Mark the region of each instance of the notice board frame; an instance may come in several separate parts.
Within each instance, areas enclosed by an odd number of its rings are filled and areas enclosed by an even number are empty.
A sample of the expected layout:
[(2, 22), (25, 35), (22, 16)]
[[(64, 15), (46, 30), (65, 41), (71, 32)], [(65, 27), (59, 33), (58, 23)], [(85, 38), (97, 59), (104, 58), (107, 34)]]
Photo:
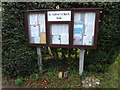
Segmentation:
[[(24, 18), (25, 34), (28, 45), (29, 46), (33, 46), (37, 47), (35, 46), (44, 47), (52, 47), (67, 48), (74, 48), (89, 49), (96, 49), (97, 47), (97, 39), (99, 28), (99, 24), (100, 10), (102, 10), (102, 8), (66, 8), (64, 9), (46, 9), (26, 10), (24, 16), (25, 14)], [(89, 46), (90, 45), (73, 45), (73, 35), (74, 19), (74, 13), (77, 12), (94, 12), (96, 15), (95, 20), (95, 24), (94, 41), (93, 45)], [(45, 23), (46, 29), (46, 44), (40, 44), (30, 43), (29, 35), (28, 16), (30, 14), (34, 13), (32, 14), (40, 13), (44, 13), (45, 15), (45, 19), (46, 25)], [(50, 25), (52, 24), (68, 24), (69, 26), (69, 43), (68, 45), (54, 44), (50, 44)], [(47, 14), (48, 11), (71, 11), (71, 21), (48, 21)]]

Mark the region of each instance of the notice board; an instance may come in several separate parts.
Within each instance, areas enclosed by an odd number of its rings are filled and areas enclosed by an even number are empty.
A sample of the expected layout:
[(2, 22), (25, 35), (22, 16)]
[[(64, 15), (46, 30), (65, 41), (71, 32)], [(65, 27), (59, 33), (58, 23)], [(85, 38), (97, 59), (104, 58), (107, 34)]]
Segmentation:
[(25, 13), (25, 19), (24, 17), (25, 25), (25, 29), (26, 37), (29, 46), (54, 47), (58, 47), (65, 48), (63, 47), (70, 48), (78, 48), (91, 49), (95, 49), (97, 44), (97, 37), (99, 26), (99, 17), (101, 8), (70, 8), (66, 9), (48, 9), (30, 10), (26, 10)]

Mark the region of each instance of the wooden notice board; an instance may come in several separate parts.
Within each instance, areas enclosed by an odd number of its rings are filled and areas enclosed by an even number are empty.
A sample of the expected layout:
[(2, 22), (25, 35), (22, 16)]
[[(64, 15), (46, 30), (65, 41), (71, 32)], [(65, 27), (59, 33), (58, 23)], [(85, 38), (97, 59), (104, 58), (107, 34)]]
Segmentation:
[(26, 10), (25, 12), (25, 16), (24, 20), (25, 24), (25, 28), (26, 36), (28, 43), (29, 46), (42, 46), (49, 47), (74, 48), (93, 49), (97, 48), (96, 47), (97, 41), (97, 37), (99, 26), (99, 17), (101, 8), (69, 8), (67, 9), (48, 9), (30, 10)]

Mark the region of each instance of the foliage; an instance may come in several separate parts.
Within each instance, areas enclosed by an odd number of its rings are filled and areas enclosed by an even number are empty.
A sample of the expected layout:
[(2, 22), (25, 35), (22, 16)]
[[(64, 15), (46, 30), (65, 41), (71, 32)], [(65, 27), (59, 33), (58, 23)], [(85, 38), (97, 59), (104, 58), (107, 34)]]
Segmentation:
[(38, 81), (40, 78), (41, 77), (37, 74), (35, 73), (30, 76), (30, 80)]
[[(98, 41), (97, 48), (96, 50), (88, 50), (88, 54), (86, 54), (86, 68), (87, 70), (96, 71), (102, 72), (108, 70), (109, 65), (113, 63), (120, 52), (120, 44), (119, 46), (120, 38), (119, 40), (120, 31), (119, 29), (120, 25), (116, 23), (119, 23), (120, 22), (118, 18), (119, 18), (118, 11), (120, 7), (120, 3), (100, 3), (97, 5), (101, 5), (99, 6), (103, 7), (103, 13), (101, 14), (101, 18), (100, 27), (99, 27), (100, 29), (98, 37)], [(90, 67), (92, 66), (93, 68)]]
[(15, 85), (18, 85), (19, 86), (23, 84), (23, 82), (24, 78), (22, 77), (17, 77), (16, 81), (15, 79), (14, 82), (15, 80)]
[[(80, 89), (78, 88), (83, 88), (81, 83), (83, 79), (84, 81), (86, 77), (96, 76), (95, 77), (100, 80), (100, 85), (99, 85), (93, 88), (118, 88), (119, 81), (118, 80), (118, 63), (120, 60), (120, 55), (119, 55), (115, 62), (111, 65), (110, 66), (108, 72), (102, 73), (89, 72), (85, 71), (83, 73), (81, 76), (79, 75), (78, 70), (74, 69), (69, 69), (68, 78), (66, 79), (62, 79), (58, 78), (58, 76), (59, 72), (57, 70), (61, 68), (60, 67), (57, 69), (56, 68), (52, 69), (52, 66), (51, 68), (49, 63), (49, 69), (43, 69), (47, 71), (42, 72), (44, 73), (38, 74), (40, 73), (35, 73), (31, 75), (29, 76), (31, 77), (26, 76), (24, 79), (24, 81), (21, 87), (20, 85), (18, 88), (20, 87), (25, 88), (76, 88)], [(34, 77), (36, 78), (36, 76), (41, 76), (39, 80), (35, 80)], [(9, 79), (9, 81), (14, 81), (10, 79)], [(3, 83), (3, 87), (5, 84), (6, 83)], [(3, 79), (5, 81), (6, 81), (4, 77)]]
[[(91, 71), (97, 71), (102, 72), (107, 70), (109, 65), (113, 63), (115, 59), (119, 52), (118, 50), (120, 49), (119, 43), (120, 41), (119, 37), (120, 33), (119, 26), (120, 28), (119, 21), (119, 15), (118, 11), (120, 10), (120, 3), (118, 2), (33, 2), (4, 2), (3, 4), (2, 2), (3, 10), (3, 28), (2, 32), (3, 44), (3, 50), (2, 54), (3, 58), (3, 74), (4, 74), (9, 77), (20, 76), (24, 76), (38, 71), (37, 61), (37, 57), (36, 48), (34, 47), (29, 47), (27, 46), (27, 42), (25, 38), (24, 25), (24, 11), (30, 9), (49, 9), (54, 8), (59, 4), (61, 9), (62, 8), (80, 8), (87, 7), (87, 8), (91, 7), (96, 8), (94, 7), (99, 7), (103, 8), (103, 12), (100, 17), (101, 20), (99, 24), (100, 24), (100, 28), (98, 38), (97, 49), (93, 50), (86, 50), (85, 61), (85, 69)], [(78, 61), (74, 58), (74, 62), (71, 62), (72, 57), (77, 58), (78, 58), (79, 54), (78, 52), (80, 51), (79, 49), (59, 48), (50, 48), (52, 53), (48, 53), (50, 49), (43, 47), (42, 49), (43, 57), (44, 61), (46, 57), (52, 57), (57, 60), (57, 59), (61, 58), (64, 62), (68, 61), (70, 63), (76, 65), (74, 66), (78, 65), (73, 63)]]

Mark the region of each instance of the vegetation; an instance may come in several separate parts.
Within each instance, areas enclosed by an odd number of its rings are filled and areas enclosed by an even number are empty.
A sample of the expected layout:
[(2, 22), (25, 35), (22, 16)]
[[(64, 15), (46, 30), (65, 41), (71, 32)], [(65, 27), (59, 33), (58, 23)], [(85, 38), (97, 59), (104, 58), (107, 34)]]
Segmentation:
[(23, 78), (21, 77), (17, 77), (16, 81), (15, 79), (15, 84), (19, 86), (23, 84)]
[[(118, 63), (120, 60), (120, 54), (118, 57), (112, 65), (110, 65), (109, 70), (107, 72), (103, 73), (90, 72), (84, 71), (84, 73), (80, 76), (78, 72), (78, 70), (74, 69), (69, 69), (65, 71), (69, 71), (68, 76), (68, 78), (66, 79), (62, 79), (58, 78), (58, 73), (60, 69), (61, 71), (61, 67), (58, 66), (58, 67), (53, 69), (53, 68), (50, 64), (49, 62), (49, 69), (45, 69), (42, 73), (35, 73), (29, 76), (24, 77), (24, 79), (20, 77), (19, 77), (13, 81), (13, 80), (8, 81), (10, 82), (14, 85), (16, 85), (20, 87), (29, 88), (85, 88), (83, 87), (82, 86), (82, 82), (81, 84), (82, 80), (83, 80), (87, 77), (94, 76), (98, 79), (100, 80), (100, 85), (95, 86), (95, 88), (118, 88)], [(57, 65), (59, 64), (57, 62), (57, 64), (55, 63)]]

